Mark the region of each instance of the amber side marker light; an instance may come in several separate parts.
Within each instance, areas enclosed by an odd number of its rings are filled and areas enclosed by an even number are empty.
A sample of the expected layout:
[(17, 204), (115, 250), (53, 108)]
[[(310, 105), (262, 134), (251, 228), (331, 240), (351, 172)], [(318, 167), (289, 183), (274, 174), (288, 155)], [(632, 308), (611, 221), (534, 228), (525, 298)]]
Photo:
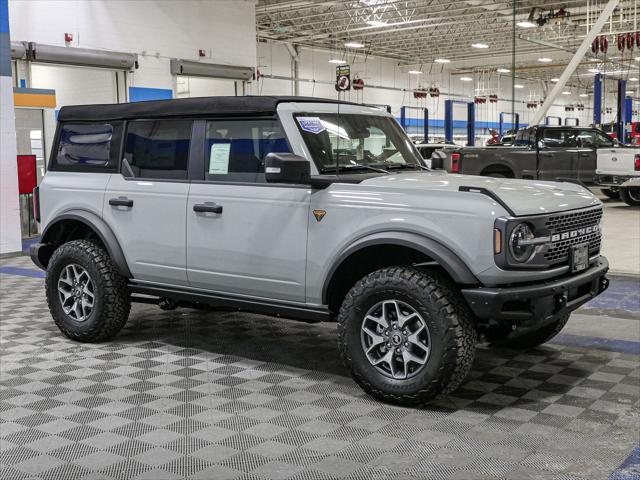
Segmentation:
[(502, 234), (501, 230), (497, 229), (494, 229), (494, 254), (500, 254), (502, 251)]

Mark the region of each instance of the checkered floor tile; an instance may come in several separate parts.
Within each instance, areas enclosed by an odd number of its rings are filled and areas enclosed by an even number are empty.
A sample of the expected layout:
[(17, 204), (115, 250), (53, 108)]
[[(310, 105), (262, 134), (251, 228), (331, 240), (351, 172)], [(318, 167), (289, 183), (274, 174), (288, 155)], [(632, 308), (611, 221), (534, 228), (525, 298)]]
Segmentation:
[[(78, 344), (63, 337), (52, 322), (44, 300), (43, 279), (0, 273), (0, 479), (12, 479), (273, 479), (600, 479), (607, 478), (639, 443), (640, 383), (640, 358), (636, 355), (555, 344), (525, 352), (480, 348), (470, 377), (453, 395), (424, 408), (412, 409), (384, 405), (368, 396), (345, 374), (337, 355), (335, 326), (331, 324), (304, 324), (264, 316), (179, 309), (168, 313), (153, 306), (134, 306), (128, 325), (114, 341), (97, 344)], [(26, 257), (1, 261), (2, 266), (33, 268)]]

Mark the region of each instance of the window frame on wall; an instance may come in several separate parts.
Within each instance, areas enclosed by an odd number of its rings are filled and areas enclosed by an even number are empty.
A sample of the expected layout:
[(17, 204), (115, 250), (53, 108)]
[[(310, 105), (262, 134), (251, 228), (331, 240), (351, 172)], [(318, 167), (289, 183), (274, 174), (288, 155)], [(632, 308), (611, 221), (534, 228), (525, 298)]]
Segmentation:
[[(195, 134), (195, 126), (198, 120), (193, 118), (185, 117), (162, 117), (158, 118), (137, 118), (124, 122), (124, 127), (122, 131), (119, 153), (120, 160), (117, 173), (120, 173), (125, 180), (137, 181), (144, 180), (156, 182), (162, 182), (185, 183), (190, 182), (193, 178), (193, 173), (192, 166), (194, 161), (194, 147), (197, 143), (197, 138)], [(187, 155), (186, 174), (186, 178), (162, 178), (138, 176), (133, 176), (126, 174), (123, 170), (126, 148), (127, 136), (129, 132), (129, 128), (131, 124), (141, 122), (161, 122), (164, 121), (183, 121), (191, 123), (191, 129), (189, 137), (189, 145)]]
[[(121, 120), (110, 120), (106, 121), (71, 121), (58, 124), (54, 138), (50, 155), (45, 171), (75, 172), (94, 173), (117, 173), (120, 169), (120, 150), (123, 133), (124, 122)], [(109, 156), (108, 165), (104, 166), (80, 164), (73, 165), (59, 164), (57, 160), (62, 133), (66, 125), (105, 125), (107, 124), (111, 125), (112, 133), (109, 149)]]

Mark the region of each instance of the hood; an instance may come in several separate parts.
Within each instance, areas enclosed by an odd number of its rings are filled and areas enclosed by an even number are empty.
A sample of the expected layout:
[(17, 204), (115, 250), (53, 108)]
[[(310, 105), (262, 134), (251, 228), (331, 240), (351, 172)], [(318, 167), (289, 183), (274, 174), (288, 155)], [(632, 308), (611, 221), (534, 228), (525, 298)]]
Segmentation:
[[(554, 182), (531, 180), (507, 179), (477, 176), (449, 174), (443, 171), (419, 171), (379, 176), (364, 180), (360, 185), (391, 188), (454, 191), (459, 191), (460, 186), (486, 189), (494, 194), (518, 216), (541, 214), (565, 211), (597, 205), (601, 203), (590, 191), (577, 184), (565, 182)], [(482, 195), (481, 193), (465, 192), (465, 195)]]

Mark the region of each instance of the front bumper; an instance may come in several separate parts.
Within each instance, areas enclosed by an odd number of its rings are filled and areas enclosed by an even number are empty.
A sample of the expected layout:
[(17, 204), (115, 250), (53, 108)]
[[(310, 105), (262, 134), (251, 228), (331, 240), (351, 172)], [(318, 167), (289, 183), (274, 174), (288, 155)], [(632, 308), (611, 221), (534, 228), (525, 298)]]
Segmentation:
[(486, 288), (482, 287), (462, 290), (463, 295), (476, 317), (482, 321), (495, 321), (521, 325), (540, 325), (549, 323), (574, 310), (601, 293), (608, 288), (609, 282), (605, 275), (609, 268), (608, 260), (600, 255), (596, 263), (582, 273), (565, 276), (558, 279), (521, 286)]

